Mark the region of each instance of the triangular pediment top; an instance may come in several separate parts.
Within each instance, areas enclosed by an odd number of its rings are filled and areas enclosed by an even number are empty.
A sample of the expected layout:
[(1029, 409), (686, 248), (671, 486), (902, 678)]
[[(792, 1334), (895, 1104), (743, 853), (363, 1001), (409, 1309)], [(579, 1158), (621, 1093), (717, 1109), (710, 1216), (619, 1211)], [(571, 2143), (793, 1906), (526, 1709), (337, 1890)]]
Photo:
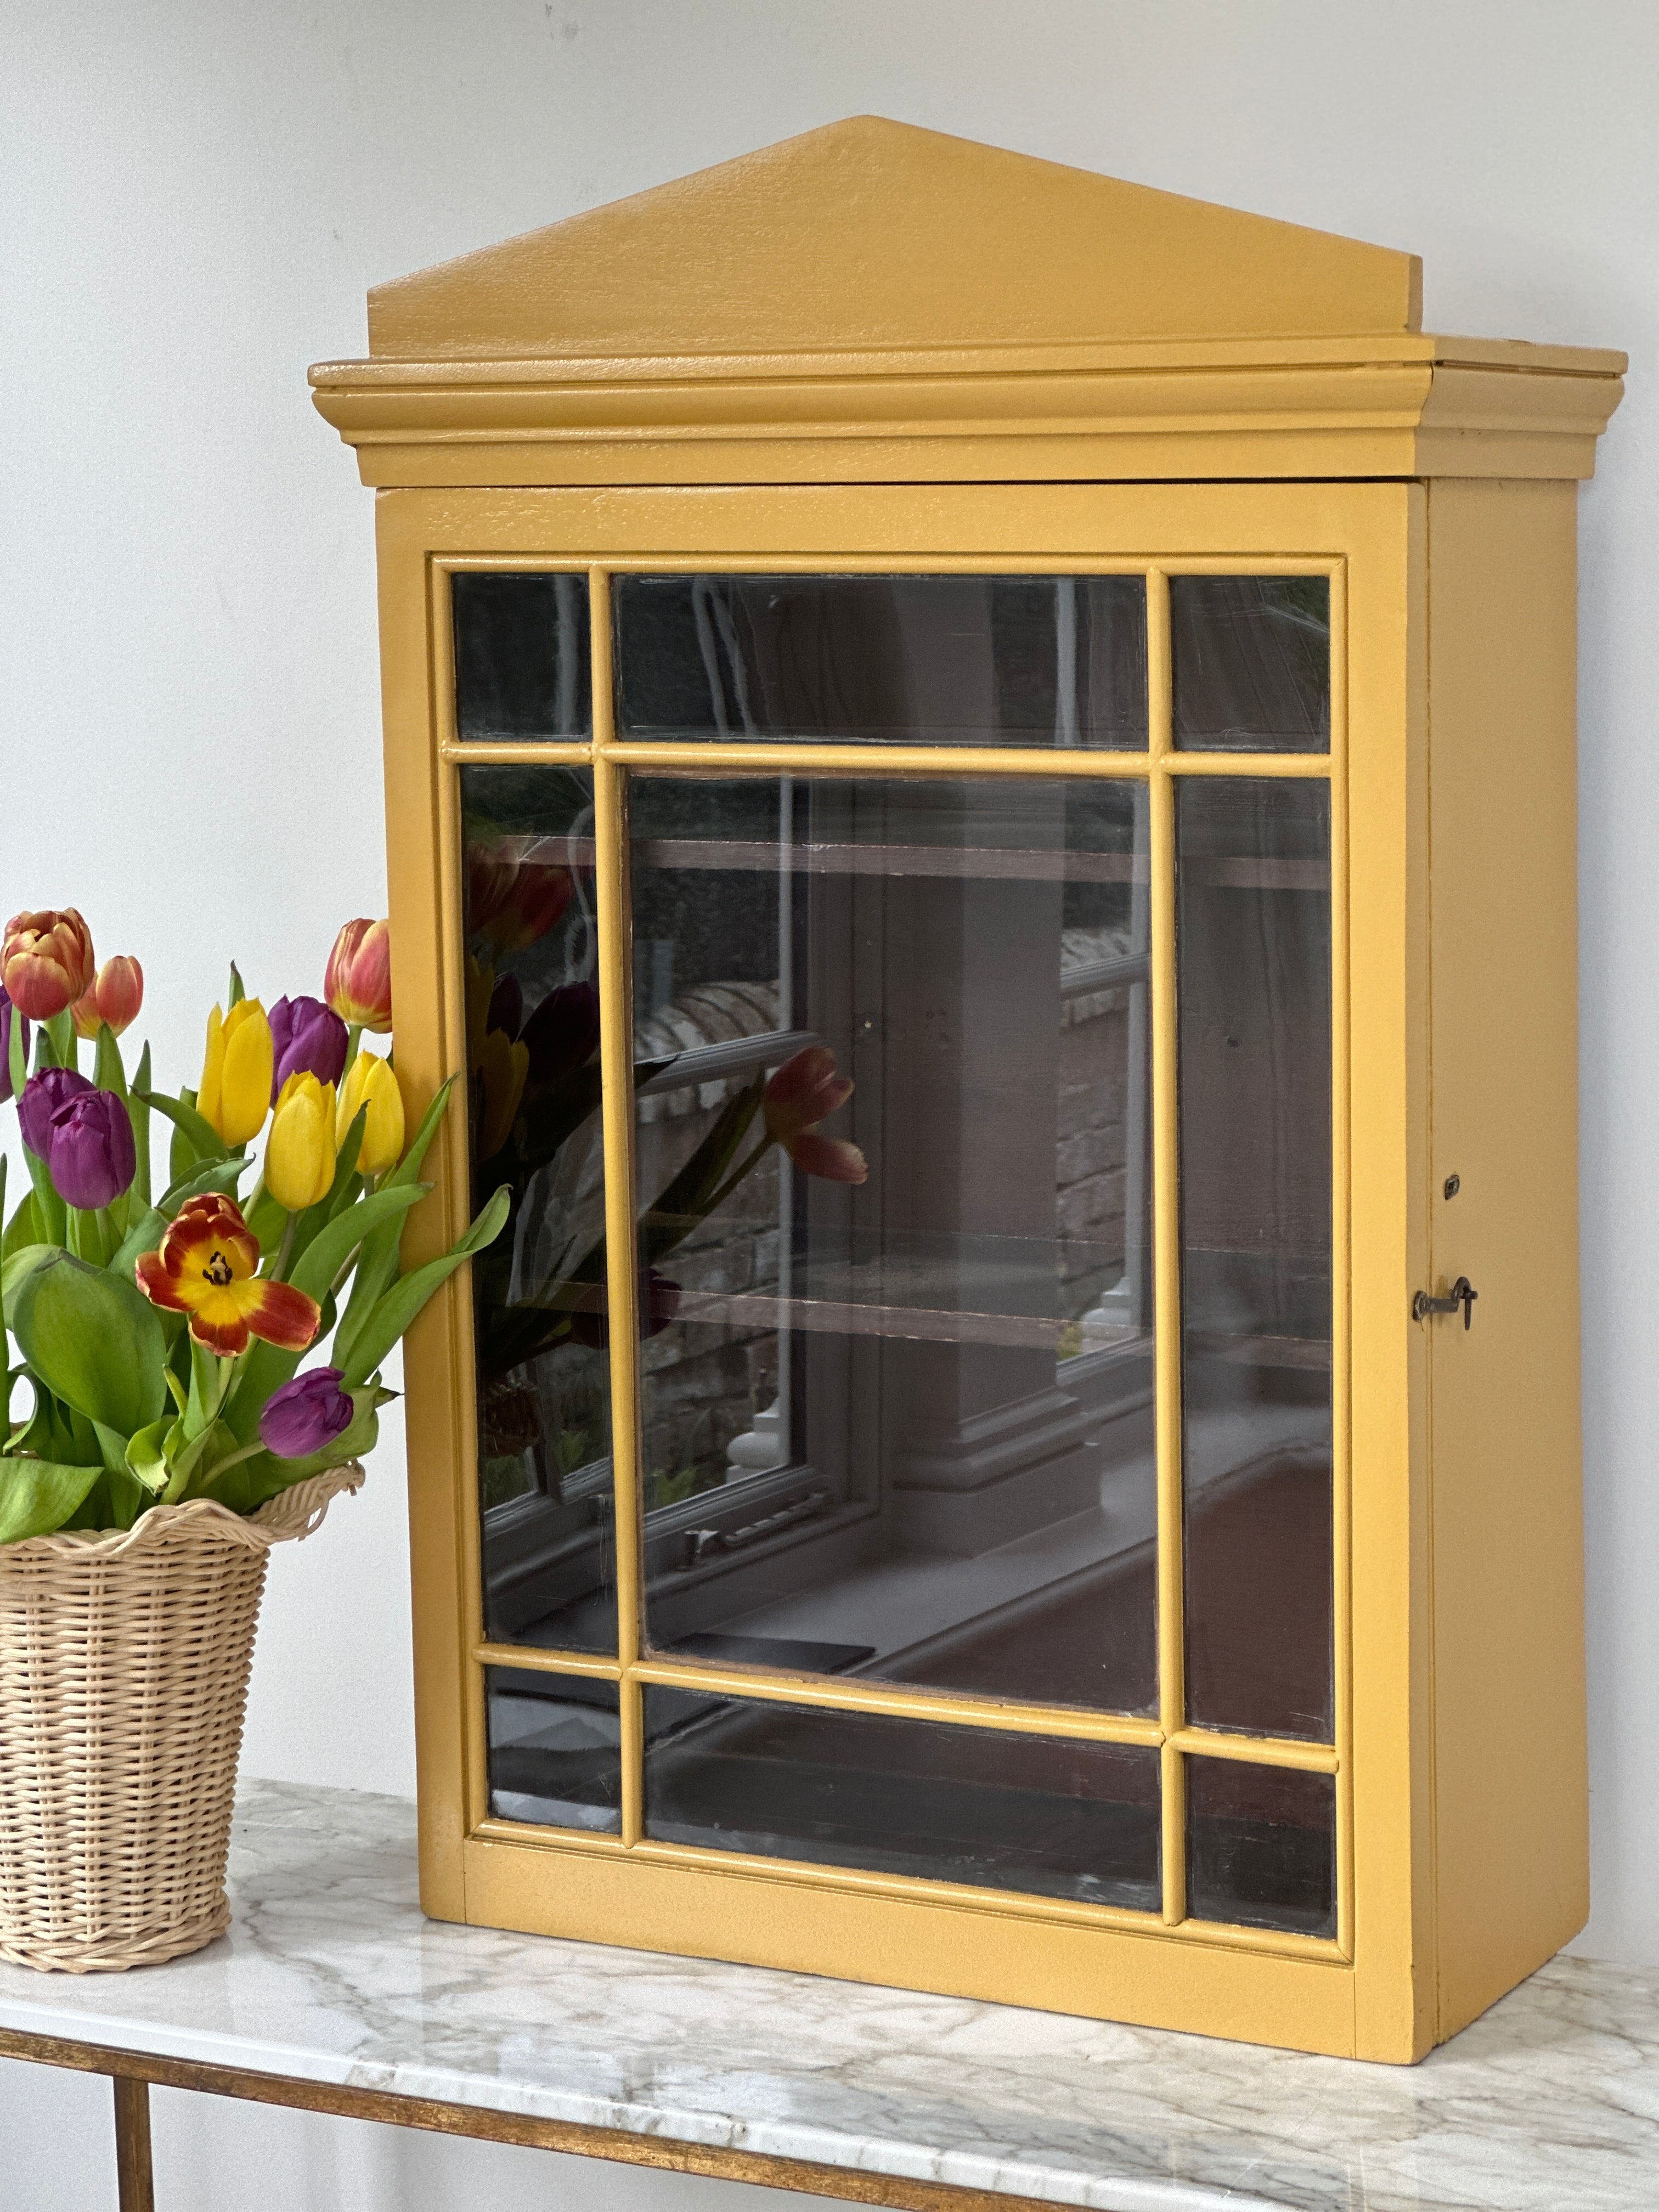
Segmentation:
[(369, 300), (371, 353), (405, 360), (763, 356), (1118, 343), (1152, 340), (1296, 338), (1415, 332), (1420, 325), (1420, 266), (1416, 257), (871, 116), (846, 119), (375, 289)]

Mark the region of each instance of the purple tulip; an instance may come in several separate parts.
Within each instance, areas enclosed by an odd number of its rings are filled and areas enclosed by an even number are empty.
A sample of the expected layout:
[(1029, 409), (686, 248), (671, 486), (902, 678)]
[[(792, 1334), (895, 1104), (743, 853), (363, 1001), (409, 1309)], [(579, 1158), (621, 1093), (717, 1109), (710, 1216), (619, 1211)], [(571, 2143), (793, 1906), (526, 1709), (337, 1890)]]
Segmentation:
[(271, 1098), (273, 1106), (285, 1081), (296, 1073), (311, 1073), (323, 1084), (337, 1084), (344, 1072), (349, 1034), (345, 1022), (324, 1002), (305, 995), (289, 1000), (285, 995), (272, 1005), (268, 1018), (273, 1041), (273, 1073)]
[(529, 1078), (532, 1083), (553, 1083), (582, 1066), (592, 1056), (599, 1043), (599, 1014), (598, 991), (592, 984), (585, 982), (558, 987), (542, 1000), (520, 1032), (530, 1054)]
[(88, 1079), (70, 1069), (52, 1067), (43, 1070), (29, 1079), (18, 1102), (21, 1133), (27, 1148), (41, 1160), (48, 1160), (53, 1121), (59, 1111), (78, 1096), (92, 1092), (94, 1087)]
[(115, 1092), (87, 1087), (76, 1092), (52, 1115), (46, 1160), (53, 1185), (69, 1206), (88, 1212), (106, 1207), (132, 1185), (137, 1162), (135, 1136), (126, 1105)]
[(324, 1449), (349, 1427), (355, 1413), (350, 1395), (339, 1388), (343, 1370), (331, 1367), (309, 1370), (276, 1390), (267, 1401), (259, 1420), (259, 1435), (267, 1450), (283, 1459), (301, 1459)]
[(26, 1066), (29, 1047), (29, 1026), (27, 1018), (15, 1010), (3, 986), (0, 986), (0, 1105), (14, 1096), (10, 1071), (10, 1047), (14, 1018), (21, 1024), (21, 1038), (22, 1055)]

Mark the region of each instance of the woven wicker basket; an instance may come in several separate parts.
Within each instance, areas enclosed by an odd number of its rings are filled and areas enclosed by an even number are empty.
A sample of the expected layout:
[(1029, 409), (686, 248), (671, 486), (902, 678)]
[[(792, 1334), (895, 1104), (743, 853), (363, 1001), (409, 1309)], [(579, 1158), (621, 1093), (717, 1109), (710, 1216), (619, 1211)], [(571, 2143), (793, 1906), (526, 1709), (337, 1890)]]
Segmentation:
[(296, 1485), (246, 1520), (207, 1499), (151, 1509), (130, 1532), (58, 1534), (0, 1547), (0, 1958), (49, 1971), (114, 1971), (179, 1957), (214, 1940), (230, 1923), (224, 1881), (231, 1814), (258, 1613), (270, 1547), (314, 1530), (335, 1494), (360, 1486), (364, 1471), (355, 1463)]

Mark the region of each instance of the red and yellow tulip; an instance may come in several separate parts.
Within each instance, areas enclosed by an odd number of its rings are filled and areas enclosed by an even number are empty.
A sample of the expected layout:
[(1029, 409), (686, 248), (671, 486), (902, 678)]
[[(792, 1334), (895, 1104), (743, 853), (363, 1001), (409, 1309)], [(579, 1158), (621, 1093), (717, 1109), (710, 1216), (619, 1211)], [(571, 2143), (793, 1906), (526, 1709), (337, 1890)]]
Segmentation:
[(89, 930), (77, 909), (27, 911), (14, 916), (6, 925), (0, 947), (0, 981), (13, 1004), (30, 1020), (48, 1021), (70, 1008), (94, 985), (95, 959)]
[(224, 1014), (216, 1004), (209, 1018), (204, 1067), (197, 1099), (197, 1109), (228, 1147), (246, 1144), (261, 1130), (270, 1103), (274, 1057), (271, 1030), (260, 1000), (243, 999)]
[(240, 1356), (254, 1336), (285, 1350), (302, 1351), (316, 1335), (321, 1316), (316, 1302), (288, 1283), (258, 1277), (258, 1246), (234, 1202), (222, 1194), (210, 1194), (188, 1200), (168, 1228), (157, 1250), (141, 1255), (134, 1269), (139, 1288), (155, 1305), (186, 1314), (191, 1336), (222, 1358)]
[(91, 988), (75, 1002), (71, 1010), (76, 1034), (83, 1039), (95, 1038), (101, 1024), (106, 1024), (116, 1036), (121, 1036), (140, 1012), (143, 994), (143, 979), (140, 963), (132, 956), (117, 956), (102, 964)]
[(382, 1035), (392, 1028), (389, 922), (361, 917), (341, 927), (326, 964), (324, 994), (328, 1004), (349, 1025)]

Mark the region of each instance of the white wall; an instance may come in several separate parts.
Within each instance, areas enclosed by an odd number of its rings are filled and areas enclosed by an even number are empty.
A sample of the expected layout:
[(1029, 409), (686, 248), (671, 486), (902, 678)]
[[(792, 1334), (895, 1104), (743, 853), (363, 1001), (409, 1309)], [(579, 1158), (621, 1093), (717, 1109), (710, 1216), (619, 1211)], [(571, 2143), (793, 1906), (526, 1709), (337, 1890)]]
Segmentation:
[[(1650, 1378), (1659, 1358), (1656, 1006), (1659, 769), (1650, 704), (1659, 684), (1653, 363), (1659, 358), (1659, 14), (1633, 0), (131, 0), (120, 9), (18, 0), (0, 16), (1, 298), (0, 907), (80, 903), (103, 951), (137, 951), (150, 979), (147, 1025), (169, 1080), (192, 1076), (203, 1018), (234, 953), (264, 995), (316, 988), (337, 922), (383, 908), (370, 496), (307, 398), (307, 364), (362, 349), (366, 286), (852, 112), (872, 111), (1423, 253), (1428, 328), (1627, 347), (1635, 374), (1581, 507), (1584, 1330), (1594, 1742), (1595, 1916), (1581, 1948), (1659, 1963), (1659, 1885), (1648, 1877), (1659, 1808), (1659, 1510)], [(366, 1494), (275, 1567), (249, 1722), (250, 1771), (381, 1789), (412, 1786), (399, 1437), (392, 1423)], [(505, 2151), (431, 2145), (228, 2108), (194, 2128), (169, 2106), (159, 2122), (168, 2208), (321, 2208), (552, 2202), (557, 2166)], [(114, 2202), (102, 2165), (103, 2084), (46, 2078), (0, 2066), (0, 2199), (48, 2211)], [(585, 2193), (643, 2205), (650, 2178), (591, 2168)]]

